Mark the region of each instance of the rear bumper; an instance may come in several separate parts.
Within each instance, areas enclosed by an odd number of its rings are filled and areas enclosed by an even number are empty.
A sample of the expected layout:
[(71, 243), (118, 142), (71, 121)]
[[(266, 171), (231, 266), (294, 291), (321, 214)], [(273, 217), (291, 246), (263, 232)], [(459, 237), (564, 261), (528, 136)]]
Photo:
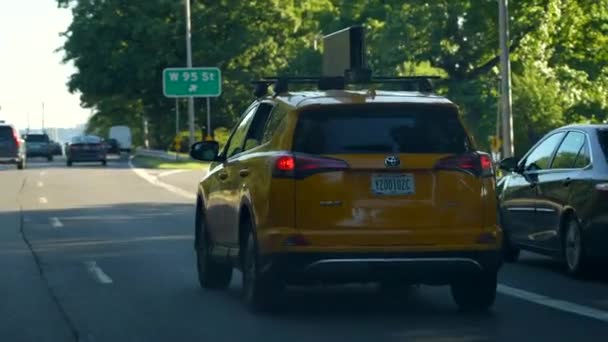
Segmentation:
[(71, 153), (68, 157), (69, 160), (73, 162), (92, 162), (106, 160), (106, 154), (104, 153)]
[(50, 151), (29, 151), (26, 153), (28, 157), (47, 157), (52, 155), (52, 152)]
[(14, 164), (18, 163), (20, 159), (17, 157), (0, 157), (0, 164)]
[(502, 265), (502, 256), (500, 252), (495, 250), (481, 251), (448, 252), (384, 253), (285, 253), (267, 255), (264, 259), (263, 269), (276, 272), (279, 277), (292, 284), (331, 283), (366, 282), (389, 280), (397, 280), (405, 282), (432, 284), (446, 284), (471, 274), (483, 272), (497, 272)]

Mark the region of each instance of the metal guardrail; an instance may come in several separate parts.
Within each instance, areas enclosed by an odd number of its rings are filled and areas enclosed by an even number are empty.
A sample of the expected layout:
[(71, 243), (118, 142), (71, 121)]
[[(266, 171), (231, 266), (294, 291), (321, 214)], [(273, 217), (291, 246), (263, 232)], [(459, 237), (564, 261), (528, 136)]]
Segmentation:
[(170, 161), (181, 160), (188, 160), (192, 159), (188, 156), (183, 154), (178, 154), (169, 152), (162, 150), (155, 150), (140, 148), (135, 149), (135, 155), (154, 157), (166, 160), (172, 160)]

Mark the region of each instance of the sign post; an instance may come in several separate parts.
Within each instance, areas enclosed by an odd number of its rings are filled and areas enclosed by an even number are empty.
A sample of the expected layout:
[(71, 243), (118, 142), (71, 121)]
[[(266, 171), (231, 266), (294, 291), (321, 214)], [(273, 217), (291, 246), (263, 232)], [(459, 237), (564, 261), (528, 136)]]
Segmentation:
[[(175, 112), (176, 116), (175, 120), (176, 128), (176, 132), (175, 136), (176, 142), (179, 138), (179, 99), (175, 97)], [(177, 142), (175, 143), (176, 161), (180, 160), (179, 159), (179, 155), (180, 149), (177, 144)]]

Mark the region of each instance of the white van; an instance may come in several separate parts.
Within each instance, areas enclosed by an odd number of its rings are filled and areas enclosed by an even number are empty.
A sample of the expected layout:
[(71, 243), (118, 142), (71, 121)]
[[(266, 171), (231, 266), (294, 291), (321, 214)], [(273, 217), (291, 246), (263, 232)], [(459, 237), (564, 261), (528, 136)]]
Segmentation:
[(131, 131), (128, 126), (114, 126), (110, 128), (109, 135), (109, 139), (115, 139), (118, 141), (120, 150), (122, 152), (126, 152), (130, 153), (132, 148), (132, 140)]

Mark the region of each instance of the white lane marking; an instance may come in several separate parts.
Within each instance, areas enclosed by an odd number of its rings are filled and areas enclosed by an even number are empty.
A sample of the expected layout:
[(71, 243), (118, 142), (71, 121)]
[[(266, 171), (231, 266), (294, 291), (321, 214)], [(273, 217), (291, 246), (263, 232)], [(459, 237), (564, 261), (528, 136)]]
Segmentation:
[(173, 193), (185, 198), (193, 200), (196, 199), (196, 195), (192, 192), (186, 191), (178, 187), (159, 181), (157, 177), (152, 176), (142, 169), (138, 169), (133, 165), (131, 160), (129, 160), (129, 165), (132, 171), (136, 173), (139, 176), (153, 185), (163, 188)]
[(39, 181), (37, 183), (38, 188), (39, 187), (43, 187), (44, 186), (43, 182)]
[(48, 173), (45, 171), (41, 171), (40, 174), (40, 176), (44, 176)]
[(39, 200), (40, 203), (43, 204), (47, 204), (48, 202), (48, 200), (44, 197), (40, 197)]
[(182, 169), (178, 169), (176, 170), (166, 171), (159, 174), (157, 175), (159, 176), (156, 177), (161, 178), (171, 175), (185, 172), (188, 170)]
[(562, 311), (606, 322), (608, 322), (608, 312), (590, 307), (562, 300), (556, 299), (535, 293), (527, 291), (501, 284), (498, 284), (497, 291), (502, 294), (521, 299), (530, 302), (545, 306)]
[(59, 228), (63, 227), (63, 225), (59, 218), (55, 217), (51, 217), (50, 219), (50, 223), (53, 228)]
[(102, 284), (109, 284), (113, 283), (112, 279), (97, 265), (95, 261), (88, 261), (84, 263), (88, 271), (93, 277), (95, 280)]

